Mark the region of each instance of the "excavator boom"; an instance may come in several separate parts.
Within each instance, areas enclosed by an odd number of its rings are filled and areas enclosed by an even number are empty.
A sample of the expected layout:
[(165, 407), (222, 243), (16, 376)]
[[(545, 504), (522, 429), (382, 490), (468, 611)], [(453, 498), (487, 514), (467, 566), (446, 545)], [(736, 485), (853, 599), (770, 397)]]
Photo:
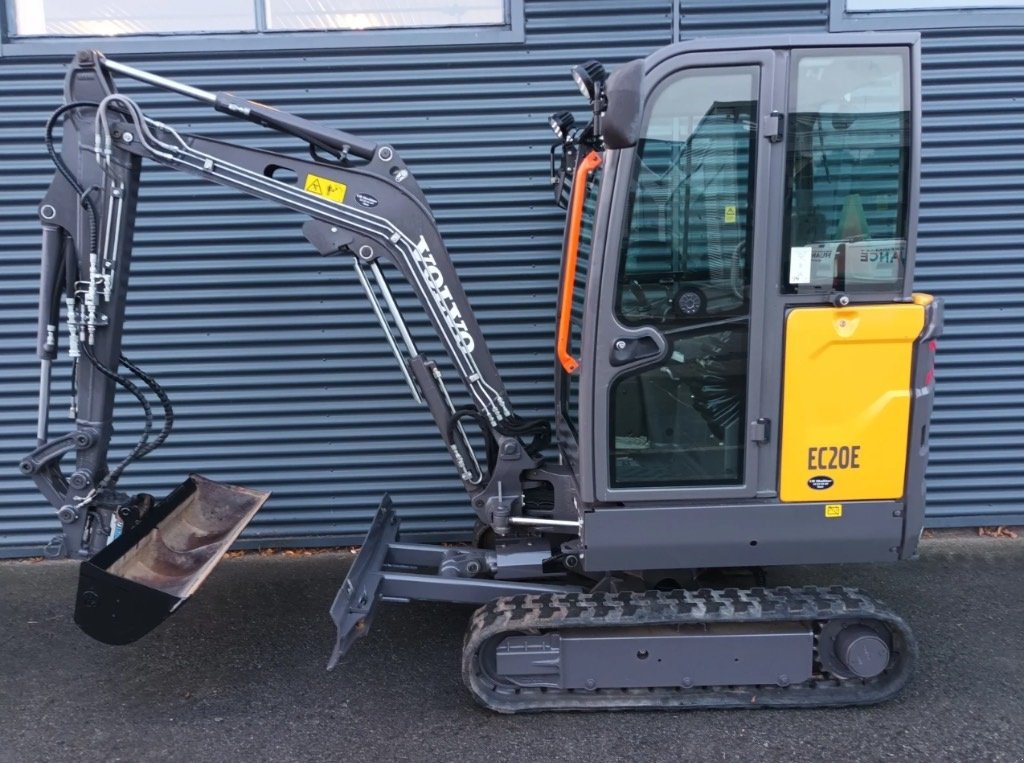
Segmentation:
[[(517, 472), (537, 465), (537, 457), (519, 446), (519, 435), (544, 434), (544, 424), (524, 425), (516, 415), (422, 193), (396, 151), (231, 95), (209, 93), (108, 60), (92, 50), (78, 54), (67, 80), (63, 147), (54, 157), (60, 171), (39, 209), (45, 235), (38, 351), (43, 365), (38, 449), (22, 461), (22, 470), (33, 477), (57, 509), (77, 516), (65, 525), (64, 542), (67, 553), (94, 554), (110, 537), (104, 520), (89, 518), (88, 507), (119, 508), (125, 498), (111, 493), (121, 472), (105, 467), (114, 387), (119, 383), (120, 343), (142, 160), (151, 161), (299, 212), (308, 218), (302, 231), (320, 255), (349, 255), (414, 397), (429, 407), (468, 491), (485, 505), (498, 486), (489, 484), (492, 466), (477, 457), (462, 423), (470, 420), (508, 453), (516, 449), (515, 468), (502, 468), (504, 494), (518, 497)], [(117, 93), (110, 75), (113, 71), (210, 103), (220, 111), (295, 136), (308, 144), (311, 156), (304, 158), (234, 145), (178, 131), (145, 115), (135, 101)], [(389, 286), (382, 262), (392, 265), (413, 288), (474, 405), (457, 412), (437, 366), (419, 352)], [(56, 351), (61, 301), (66, 304), (68, 347), (76, 362), (76, 432), (53, 440), (48, 439), (47, 416), (50, 366)], [(60, 470), (60, 456), (76, 450), (76, 472), (70, 480)], [(299, 185), (279, 179), (284, 175), (300, 179)]]

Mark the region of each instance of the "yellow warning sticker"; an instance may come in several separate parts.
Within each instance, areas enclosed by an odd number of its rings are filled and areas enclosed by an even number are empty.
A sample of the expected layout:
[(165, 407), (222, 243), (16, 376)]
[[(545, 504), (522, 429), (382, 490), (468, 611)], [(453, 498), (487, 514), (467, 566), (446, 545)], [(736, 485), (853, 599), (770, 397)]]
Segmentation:
[(310, 174), (306, 178), (304, 186), (305, 191), (318, 195), (338, 203), (343, 203), (347, 187), (345, 184), (323, 177)]
[(737, 210), (736, 206), (730, 205), (724, 207), (724, 223), (731, 224), (735, 224), (737, 220)]
[(824, 508), (824, 514), (826, 518), (842, 518), (843, 506), (840, 504), (826, 504)]

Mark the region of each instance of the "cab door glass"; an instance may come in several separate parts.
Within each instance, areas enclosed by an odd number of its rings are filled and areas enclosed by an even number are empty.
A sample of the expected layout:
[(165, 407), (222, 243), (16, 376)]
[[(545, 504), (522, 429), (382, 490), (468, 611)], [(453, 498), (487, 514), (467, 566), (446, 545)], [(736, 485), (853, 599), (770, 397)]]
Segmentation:
[(638, 144), (626, 232), (621, 248), (616, 300), (617, 317), (626, 326), (652, 326), (665, 336), (670, 346), (668, 358), (661, 364), (618, 375), (611, 385), (610, 469), (612, 487), (734, 485), (743, 482), (752, 242), (759, 75), (757, 65), (683, 70), (656, 90), (643, 137)]
[(782, 280), (786, 293), (891, 291), (902, 293), (905, 268), (910, 127), (907, 54), (896, 51), (844, 51), (793, 53), (791, 103), (787, 129), (787, 221)]

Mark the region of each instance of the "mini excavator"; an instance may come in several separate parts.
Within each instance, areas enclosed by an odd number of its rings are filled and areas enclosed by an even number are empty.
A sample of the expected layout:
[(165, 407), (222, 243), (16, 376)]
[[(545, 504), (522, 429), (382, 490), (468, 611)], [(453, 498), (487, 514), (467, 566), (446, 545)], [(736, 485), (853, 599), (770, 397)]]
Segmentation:
[[(551, 181), (556, 202), (567, 209), (554, 352), (553, 422), (517, 416), (420, 187), (394, 147), (352, 135), (229, 93), (198, 89), (84, 50), (69, 65), (62, 104), (46, 124), (46, 145), (57, 171), (41, 204), (42, 256), (38, 349), (42, 367), (37, 446), (19, 465), (52, 504), (63, 527), (48, 551), (81, 561), (74, 620), (88, 635), (110, 644), (128, 644), (152, 630), (191, 597), (270, 493), (193, 475), (163, 499), (118, 490), (121, 474), (169, 437), (174, 411), (164, 389), (120, 351), (142, 165), (162, 165), (299, 212), (305, 237), (318, 253), (351, 264), (412, 394), (435, 421), (478, 523), (472, 547), (402, 543), (399, 516), (386, 495), (329, 612), (338, 628), (330, 668), (368, 631), (380, 603), (422, 600), (475, 604), (461, 656), (465, 685), (480, 704), (503, 713), (588, 709), (830, 706), (874, 703), (894, 696), (909, 679), (918, 647), (905, 621), (866, 593), (850, 587), (767, 587), (763, 571), (771, 566), (893, 561), (913, 558), (921, 535), (936, 341), (942, 326), (942, 301), (912, 290), (920, 168), (920, 53), (916, 34), (763, 36), (676, 43), (608, 73), (596, 60), (571, 68), (587, 105), (585, 124), (568, 111), (552, 114)], [(302, 152), (279, 154), (190, 134), (148, 116), (136, 99), (118, 92), (114, 79), (127, 77), (198, 101), (224, 114), (292, 137)], [(64, 336), (73, 371), (73, 427), (63, 435), (48, 434), (52, 365)], [(391, 285), (396, 277), (407, 282), (451, 362), (445, 370), (418, 350)], [(143, 406), (147, 425), (134, 447), (116, 464), (108, 456), (118, 386)], [(471, 403), (456, 406), (448, 385), (455, 375)]]

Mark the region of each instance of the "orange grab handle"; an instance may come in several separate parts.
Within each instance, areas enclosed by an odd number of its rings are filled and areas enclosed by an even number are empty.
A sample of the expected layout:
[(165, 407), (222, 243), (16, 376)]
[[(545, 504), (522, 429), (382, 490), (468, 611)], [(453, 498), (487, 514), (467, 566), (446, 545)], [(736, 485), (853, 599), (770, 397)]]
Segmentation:
[(572, 189), (570, 203), (569, 230), (565, 255), (566, 259), (562, 287), (557, 329), (556, 350), (557, 357), (565, 372), (571, 374), (579, 368), (579, 362), (569, 353), (570, 327), (582, 216), (588, 178), (592, 171), (602, 164), (602, 159), (598, 153), (592, 151), (580, 162)]

